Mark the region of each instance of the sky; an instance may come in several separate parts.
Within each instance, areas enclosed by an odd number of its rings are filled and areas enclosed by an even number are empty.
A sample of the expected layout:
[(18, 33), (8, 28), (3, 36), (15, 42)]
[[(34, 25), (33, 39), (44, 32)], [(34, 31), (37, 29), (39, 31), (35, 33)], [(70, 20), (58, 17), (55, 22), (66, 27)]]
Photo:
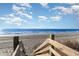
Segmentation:
[(79, 4), (77, 3), (0, 3), (0, 30), (10, 28), (18, 28), (33, 29), (79, 29)]

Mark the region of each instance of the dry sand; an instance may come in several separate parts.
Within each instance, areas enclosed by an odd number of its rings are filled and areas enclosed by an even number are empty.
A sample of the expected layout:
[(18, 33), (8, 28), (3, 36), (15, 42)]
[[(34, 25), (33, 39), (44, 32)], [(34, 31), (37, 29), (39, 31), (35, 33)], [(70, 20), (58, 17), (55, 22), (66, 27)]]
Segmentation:
[[(19, 40), (23, 40), (22, 41), (26, 50), (26, 54), (28, 55), (32, 55), (31, 54), (35, 48), (41, 44), (41, 43), (45, 41), (45, 39), (46, 39), (50, 36), (48, 35), (31, 35), (29, 36), (21, 36), (20, 35)], [(4, 55), (2, 56), (7, 55), (11, 55), (13, 51), (13, 37), (0, 37), (0, 55)]]
[[(49, 38), (49, 35), (30, 35), (28, 36), (20, 36), (19, 39), (22, 40), (23, 43), (26, 50), (26, 55), (31, 55), (31, 54), (33, 51), (35, 49), (43, 42), (48, 38)], [(11, 55), (13, 51), (13, 37), (0, 37), (0, 55), (4, 55), (2, 56), (7, 55)], [(71, 39), (79, 41), (79, 33), (74, 33), (76, 34), (72, 33), (65, 33), (63, 34), (56, 34), (55, 36), (55, 40), (61, 42), (62, 42), (66, 40), (73, 40)]]

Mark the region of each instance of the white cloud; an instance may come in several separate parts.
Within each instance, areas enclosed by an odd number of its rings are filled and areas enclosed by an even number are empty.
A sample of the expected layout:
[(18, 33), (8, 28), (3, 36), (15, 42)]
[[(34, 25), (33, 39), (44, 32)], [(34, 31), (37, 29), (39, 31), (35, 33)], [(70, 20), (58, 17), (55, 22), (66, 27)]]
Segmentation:
[(16, 17), (11, 20), (6, 21), (6, 23), (10, 24), (14, 24), (19, 26), (22, 25), (22, 19), (18, 17), (16, 18)]
[(79, 5), (73, 5), (72, 4), (71, 9), (73, 9), (73, 11), (79, 12)]
[(7, 18), (3, 17), (0, 17), (0, 20), (5, 20)]
[(14, 14), (10, 14), (7, 16), (14, 18), (15, 17)]
[(60, 6), (52, 8), (52, 10), (58, 10), (64, 14), (64, 15), (68, 14), (72, 14), (72, 12), (73, 12), (71, 8), (67, 8), (63, 6)]
[(27, 13), (21, 12), (19, 12), (19, 16), (20, 15), (27, 17), (28, 19), (32, 19), (32, 15)]
[[(26, 8), (26, 7), (18, 7), (17, 5), (13, 5), (12, 9), (17, 12), (15, 13), (18, 14), (18, 15), (27, 17), (28, 19), (32, 19), (32, 12), (27, 13)], [(22, 6), (26, 5), (24, 4), (22, 4)], [(28, 7), (30, 7), (29, 5)]]
[(39, 4), (46, 8), (49, 8), (48, 3), (41, 3)]
[(8, 14), (10, 15), (6, 15), (5, 17), (0, 17), (0, 20), (4, 21), (4, 23), (11, 24), (19, 26), (22, 25), (23, 21), (24, 23), (23, 19), (19, 18), (21, 17), (17, 17), (13, 14)]
[(79, 4), (75, 4), (71, 6), (72, 11), (73, 9), (73, 14), (77, 16), (76, 17), (79, 21)]
[(37, 17), (41, 20), (46, 20), (49, 19), (45, 16), (39, 16)]
[(72, 14), (79, 15), (79, 4), (71, 4), (71, 6), (70, 7), (58, 6), (55, 7), (51, 9), (53, 10), (59, 10), (59, 13), (60, 11), (62, 15), (65, 14), (63, 15)]
[(25, 10), (27, 8), (21, 7), (20, 7), (14, 4), (12, 7), (13, 11), (20, 12)]
[(29, 3), (21, 3), (18, 5), (25, 7), (32, 8), (31, 4)]
[(5, 17), (0, 17), (0, 20), (4, 21), (4, 22), (10, 19), (11, 18)]
[[(4, 22), (6, 24), (7, 24), (11, 25), (9, 24), (14, 25), (20, 26), (25, 22), (27, 21), (21, 16), (23, 16), (27, 18), (25, 19), (29, 18), (27, 19), (32, 19), (32, 12), (28, 12), (27, 9), (30, 8), (31, 8), (31, 5), (29, 4), (20, 4), (22, 5), (13, 4), (12, 7), (13, 12), (9, 14), (5, 15), (1, 17), (0, 16), (0, 20)], [(29, 8), (27, 8), (27, 7), (28, 7)]]
[(62, 17), (60, 16), (53, 16), (49, 18), (52, 19), (54, 21), (60, 21)]

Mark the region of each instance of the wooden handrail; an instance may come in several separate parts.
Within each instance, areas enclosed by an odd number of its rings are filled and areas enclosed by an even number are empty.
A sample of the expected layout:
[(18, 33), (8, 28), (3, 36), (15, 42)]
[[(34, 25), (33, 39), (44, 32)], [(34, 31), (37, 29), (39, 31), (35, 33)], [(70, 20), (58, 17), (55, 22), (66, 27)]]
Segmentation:
[(49, 44), (50, 44), (65, 54), (69, 56), (72, 56), (79, 55), (79, 52), (66, 46), (53, 40), (49, 39)]
[(21, 52), (24, 54), (26, 54), (26, 52), (23, 44), (21, 40), (19, 43)]
[[(41, 55), (43, 54), (44, 51), (48, 50), (48, 54), (50, 54), (49, 52), (53, 53), (55, 56), (61, 56), (62, 54), (60, 52), (62, 52), (64, 55), (68, 55), (68, 56), (78, 56), (79, 55), (79, 52), (60, 43), (59, 43), (49, 38), (49, 39), (48, 39), (35, 50), (35, 49), (33, 53), (36, 55), (38, 54), (39, 55), (40, 53), (42, 53)], [(52, 48), (51, 46), (54, 46), (55, 49)], [(48, 44), (48, 46), (46, 46)], [(46, 47), (44, 47), (45, 45)], [(61, 51), (59, 52), (59, 51)], [(44, 47), (44, 48), (43, 47)], [(58, 51), (57, 51), (58, 50)]]
[(37, 55), (35, 56), (50, 56), (50, 54), (49, 53), (46, 53)]
[(48, 44), (48, 39), (43, 43), (35, 50), (32, 52), (34, 53), (42, 48), (46, 45)]
[(18, 56), (22, 55), (25, 56), (25, 51), (22, 41), (20, 41), (12, 55), (13, 56)]
[(51, 52), (56, 56), (62, 56), (57, 52), (51, 47), (49, 47), (50, 52)]
[(17, 47), (13, 53), (12, 56), (18, 55), (17, 54), (18, 50), (19, 52), (20, 45), (17, 45)]
[(47, 51), (49, 51), (49, 47), (47, 47), (35, 53), (35, 55), (43, 53)]

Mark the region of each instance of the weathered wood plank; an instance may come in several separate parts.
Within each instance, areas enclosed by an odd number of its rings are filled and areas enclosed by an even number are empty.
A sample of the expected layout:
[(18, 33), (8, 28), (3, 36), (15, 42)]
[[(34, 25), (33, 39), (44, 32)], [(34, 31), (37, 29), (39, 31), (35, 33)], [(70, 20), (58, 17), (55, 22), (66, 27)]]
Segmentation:
[[(35, 53), (35, 55), (40, 54), (45, 54), (43, 53), (49, 50), (49, 47), (47, 47)], [(48, 53), (49, 53), (49, 52), (48, 51)]]
[(12, 56), (17, 56), (15, 55), (19, 54), (20, 50), (20, 45), (17, 45), (17, 47), (13, 53)]
[(54, 48), (49, 47), (50, 52), (51, 52), (56, 56), (62, 56), (57, 52), (53, 49)]
[(64, 45), (53, 40), (49, 39), (49, 44), (53, 45), (55, 47), (59, 50), (67, 55), (72, 56), (78, 56), (79, 54), (79, 52), (68, 47)]
[(26, 53), (24, 46), (22, 42), (22, 41), (19, 42), (20, 48), (20, 50), (22, 54), (20, 55), (25, 55)]
[(48, 53), (44, 53), (46, 54), (36, 55), (37, 56), (50, 56), (50, 54)]
[(32, 52), (34, 53), (42, 48), (46, 45), (48, 44), (48, 40), (47, 40), (42, 44), (35, 50)]
[(20, 41), (12, 55), (13, 56), (25, 56), (25, 52), (26, 54), (25, 49), (23, 45), (22, 41)]

